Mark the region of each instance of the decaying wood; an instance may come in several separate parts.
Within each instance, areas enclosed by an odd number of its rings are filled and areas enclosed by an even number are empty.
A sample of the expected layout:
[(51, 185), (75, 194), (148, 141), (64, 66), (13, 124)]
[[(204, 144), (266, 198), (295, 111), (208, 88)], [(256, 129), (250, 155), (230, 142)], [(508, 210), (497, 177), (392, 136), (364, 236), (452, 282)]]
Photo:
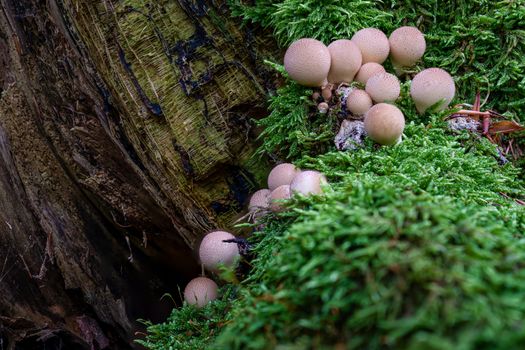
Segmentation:
[(33, 348), (46, 344), (46, 348), (129, 349), (138, 318), (164, 318), (171, 305), (158, 301), (166, 291), (178, 296), (177, 288), (200, 271), (191, 249), (206, 231), (215, 227), (227, 227), (239, 213), (254, 184), (257, 170), (247, 164), (254, 146), (249, 143), (251, 119), (260, 111), (266, 87), (265, 70), (255, 63), (268, 45), (230, 19), (225, 5), (221, 1), (71, 0), (1, 0), (0, 35), (0, 349)]

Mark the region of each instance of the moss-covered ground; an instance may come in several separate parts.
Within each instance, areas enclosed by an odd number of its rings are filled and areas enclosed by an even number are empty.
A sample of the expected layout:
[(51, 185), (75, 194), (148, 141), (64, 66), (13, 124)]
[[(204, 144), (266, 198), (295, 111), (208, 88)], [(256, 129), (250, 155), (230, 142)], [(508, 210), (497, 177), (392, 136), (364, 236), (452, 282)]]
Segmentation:
[[(331, 182), (324, 195), (308, 198), (294, 198), (285, 214), (266, 217), (266, 227), (251, 236), (256, 255), (251, 272), (244, 281), (223, 285), (221, 299), (200, 310), (187, 306), (175, 310), (165, 324), (149, 325), (148, 336), (140, 342), (150, 349), (504, 349), (525, 349), (525, 208), (512, 199), (525, 199), (524, 169), (519, 161), (503, 164), (496, 147), (485, 139), (468, 133), (451, 134), (439, 114), (417, 115), (407, 93), (409, 82), (404, 82), (401, 100), (397, 103), (407, 119), (404, 142), (394, 147), (378, 147), (368, 142), (362, 150), (338, 153), (333, 146), (336, 118), (315, 114), (308, 89), (288, 83), (269, 98), (271, 114), (260, 122), (265, 128), (259, 154), (293, 162), (301, 167), (323, 171)], [(489, 97), (484, 108), (493, 108), (518, 121), (525, 122), (525, 1), (372, 1), (330, 0), (259, 0), (248, 7), (231, 0), (232, 13), (259, 25), (271, 28), (282, 48), (299, 37), (317, 37), (327, 44), (333, 39), (350, 37), (355, 31), (364, 27), (377, 27), (388, 33), (400, 25), (416, 25), (425, 33), (428, 49), (421, 67), (443, 67), (454, 76), (457, 86), (456, 102), (471, 102), (478, 90)]]

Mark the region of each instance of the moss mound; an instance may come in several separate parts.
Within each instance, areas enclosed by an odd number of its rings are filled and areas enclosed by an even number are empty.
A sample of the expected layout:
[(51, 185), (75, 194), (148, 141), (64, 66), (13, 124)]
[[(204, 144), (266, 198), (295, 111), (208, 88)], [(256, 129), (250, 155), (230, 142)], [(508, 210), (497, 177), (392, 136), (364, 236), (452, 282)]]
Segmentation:
[[(454, 135), (447, 131), (440, 115), (418, 116), (407, 94), (409, 83), (405, 81), (399, 106), (407, 118), (406, 139), (399, 146), (378, 148), (369, 142), (363, 149), (352, 152), (336, 152), (332, 142), (337, 122), (335, 117), (316, 115), (309, 99), (311, 91), (290, 82), (270, 98), (271, 115), (261, 121), (265, 129), (259, 154), (268, 154), (294, 162), (301, 167), (322, 170), (332, 183), (323, 196), (294, 198), (287, 213), (267, 218), (266, 229), (252, 235), (256, 256), (251, 273), (245, 281), (227, 287), (222, 299), (200, 310), (187, 306), (175, 310), (166, 324), (150, 325), (148, 338), (140, 342), (150, 349), (335, 349), (521, 349), (525, 346), (525, 208), (512, 199), (525, 197), (524, 169), (511, 164), (502, 165), (496, 147), (485, 140), (466, 133)], [(455, 77), (458, 89), (456, 102), (470, 102), (477, 90), (491, 94), (486, 105), (516, 116), (525, 116), (525, 33), (522, 29), (525, 16), (525, 1), (418, 1), (396, 2), (286, 0), (282, 1), (260, 0), (251, 6), (231, 2), (233, 13), (272, 29), (283, 47), (298, 37), (315, 37), (325, 41), (350, 36), (359, 28), (374, 26), (390, 32), (399, 25), (417, 25), (425, 31), (428, 47), (423, 66), (437, 66), (448, 70)]]

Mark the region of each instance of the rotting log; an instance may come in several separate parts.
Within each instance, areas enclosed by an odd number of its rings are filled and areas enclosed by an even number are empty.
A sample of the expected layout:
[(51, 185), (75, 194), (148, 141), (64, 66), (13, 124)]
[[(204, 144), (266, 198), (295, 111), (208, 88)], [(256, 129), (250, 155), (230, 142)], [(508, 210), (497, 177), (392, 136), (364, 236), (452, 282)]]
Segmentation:
[(271, 45), (230, 18), (225, 4), (220, 1), (160, 0), (1, 0), (0, 36), (0, 349), (62, 348), (67, 349), (127, 349), (133, 347), (133, 333), (139, 329), (138, 318), (161, 320), (173, 304), (159, 299), (168, 291), (178, 298), (177, 288), (200, 271), (192, 249), (205, 232), (216, 227), (228, 227), (238, 215), (263, 166), (248, 161), (253, 150), (252, 119), (261, 114), (269, 79), (266, 70), (258, 64), (261, 55), (272, 58)]

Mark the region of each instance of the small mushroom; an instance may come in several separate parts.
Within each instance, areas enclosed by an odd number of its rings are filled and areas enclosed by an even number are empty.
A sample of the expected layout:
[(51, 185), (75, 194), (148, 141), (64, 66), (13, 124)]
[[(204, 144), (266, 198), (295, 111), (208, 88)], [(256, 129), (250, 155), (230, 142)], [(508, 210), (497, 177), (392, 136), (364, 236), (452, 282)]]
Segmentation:
[(337, 84), (345, 82), (348, 83), (352, 82), (362, 63), (362, 57), (360, 49), (352, 40), (342, 39), (341, 40), (337, 40), (331, 43), (328, 47), (331, 57), (331, 66), (328, 75), (328, 81)]
[(321, 173), (317, 171), (307, 170), (308, 171), (303, 171), (296, 175), (291, 184), (290, 189), (292, 193), (300, 193), (304, 195), (315, 194), (322, 194), (322, 188), (321, 186), (327, 183), (326, 177)]
[(249, 204), (249, 210), (252, 214), (255, 219), (259, 218), (263, 215), (265, 210), (269, 209), (270, 203), (270, 195), (271, 191), (268, 189), (262, 189), (257, 191), (251, 196)]
[(300, 171), (300, 170), (290, 163), (283, 163), (274, 167), (270, 173), (268, 177), (268, 186), (270, 191), (274, 190), (278, 187), (284, 185), (290, 185), (293, 179)]
[(197, 306), (198, 308), (202, 308), (204, 306), (209, 302), (217, 299), (218, 291), (218, 287), (216, 283), (212, 280), (208, 278), (204, 277), (197, 277), (190, 281), (187, 285), (184, 290), (184, 298), (187, 303)]
[(387, 36), (380, 30), (375, 28), (366, 28), (358, 31), (354, 34), (351, 40), (359, 47), (362, 55), (362, 63), (375, 62), (380, 64), (384, 62), (389, 55), (390, 47)]
[(236, 237), (229, 232), (221, 231), (214, 231), (207, 234), (202, 241), (199, 248), (199, 255), (202, 265), (207, 269), (211, 271), (217, 272), (220, 266), (223, 265), (227, 267), (231, 267), (235, 265), (239, 257), (239, 251), (236, 243), (223, 242), (226, 240), (234, 239)]
[(274, 212), (280, 212), (284, 210), (284, 208), (281, 202), (282, 200), (289, 199), (291, 198), (291, 194), (290, 185), (281, 185), (271, 192), (270, 199), (270, 209)]
[(332, 91), (333, 85), (331, 84), (327, 84), (327, 85), (323, 87), (321, 92), (322, 96), (325, 101), (330, 101), (330, 100), (332, 97)]
[(397, 29), (391, 34), (389, 39), (390, 47), (390, 53), (393, 65), (399, 76), (404, 72), (404, 67), (413, 67), (421, 58), (423, 56), (426, 49), (426, 42), (423, 33), (420, 32), (418, 28), (410, 26), (404, 26)]
[(321, 42), (317, 40), (309, 38), (303, 38), (292, 43), (287, 50), (284, 57), (284, 66), (290, 77), (297, 82), (302, 85), (310, 87), (321, 87), (327, 78), (331, 63), (330, 53), (327, 47)]
[(346, 106), (348, 111), (357, 116), (363, 115), (373, 106), (372, 100), (368, 93), (363, 90), (359, 89), (354, 89), (348, 96), (346, 100)]
[(385, 72), (385, 68), (380, 64), (375, 62), (369, 62), (364, 64), (363, 64), (358, 72), (356, 77), (355, 80), (363, 84), (366, 84), (369, 78), (374, 75), (378, 73), (382, 73)]
[(325, 114), (327, 113), (329, 109), (329, 105), (325, 102), (320, 102), (318, 106), (318, 110), (320, 114)]
[(422, 71), (415, 76), (411, 84), (410, 94), (415, 103), (417, 111), (422, 114), (430, 107), (435, 106), (435, 111), (440, 111), (448, 107), (455, 94), (455, 88), (454, 81), (448, 72), (439, 68), (430, 68)]
[(375, 105), (366, 113), (364, 121), (365, 130), (370, 138), (381, 145), (392, 145), (399, 142), (405, 126), (405, 121), (403, 113), (394, 105), (384, 103), (380, 103)]
[(398, 79), (395, 75), (385, 72), (376, 74), (369, 78), (366, 84), (365, 90), (369, 94), (373, 101), (377, 103), (386, 102), (393, 102), (399, 97), (400, 93), (400, 84)]

